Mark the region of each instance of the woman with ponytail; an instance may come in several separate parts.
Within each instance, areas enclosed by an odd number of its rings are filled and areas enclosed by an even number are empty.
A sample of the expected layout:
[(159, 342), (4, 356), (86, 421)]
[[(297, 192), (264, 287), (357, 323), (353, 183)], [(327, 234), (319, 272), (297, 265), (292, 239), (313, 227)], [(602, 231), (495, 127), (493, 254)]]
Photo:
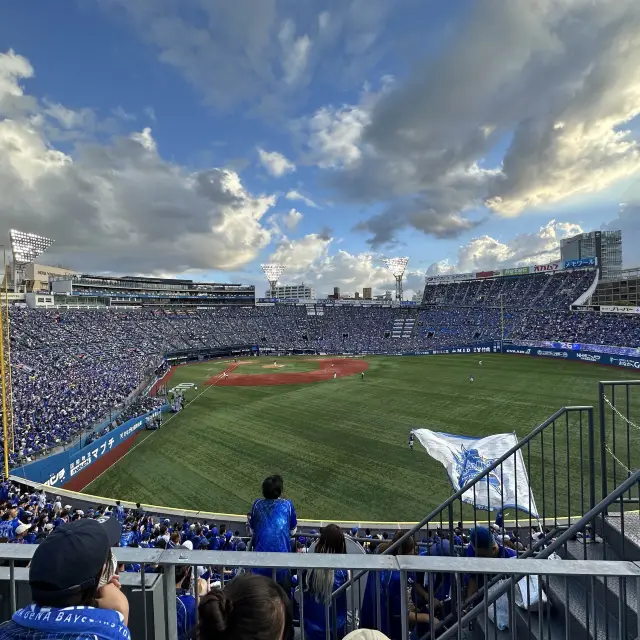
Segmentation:
[(224, 590), (214, 589), (201, 599), (198, 609), (199, 619), (197, 638), (201, 640), (292, 640), (294, 634), (291, 602), (281, 587), (268, 577), (248, 573), (239, 575), (225, 585)]
[[(334, 604), (331, 600), (331, 594), (349, 579), (349, 574), (347, 570), (317, 569), (306, 571), (303, 578), (304, 589), (304, 624), (306, 637), (310, 640), (324, 640), (326, 636), (326, 604), (329, 604), (330, 613), (329, 620), (332, 625), (334, 616), (336, 617), (337, 639), (343, 638), (346, 632), (346, 592), (340, 595)], [(324, 527), (314, 551), (316, 553), (346, 554), (346, 543), (344, 534), (336, 524), (331, 524)]]

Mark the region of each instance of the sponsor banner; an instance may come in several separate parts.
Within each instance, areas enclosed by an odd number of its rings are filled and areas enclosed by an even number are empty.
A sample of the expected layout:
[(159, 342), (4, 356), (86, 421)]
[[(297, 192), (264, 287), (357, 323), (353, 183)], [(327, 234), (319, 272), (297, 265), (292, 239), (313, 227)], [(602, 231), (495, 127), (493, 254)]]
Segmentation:
[(462, 273), (460, 274), (451, 274), (445, 275), (427, 276), (425, 279), (426, 284), (438, 284), (451, 283), (474, 279), (476, 274), (472, 273)]
[(50, 486), (62, 487), (71, 478), (94, 463), (107, 453), (118, 446), (137, 432), (144, 428), (148, 417), (157, 415), (160, 410), (156, 410), (130, 420), (82, 449), (75, 451), (68, 450), (46, 457), (13, 470), (12, 475)]
[(564, 269), (571, 269), (589, 267), (596, 267), (596, 260), (595, 256), (590, 258), (585, 258), (572, 260), (568, 260), (564, 262)]
[(604, 313), (630, 314), (640, 314), (640, 307), (628, 306), (612, 306), (600, 305), (600, 311)]
[(601, 310), (600, 306), (596, 305), (573, 305), (571, 309), (575, 311), (592, 312), (596, 312)]
[(532, 268), (532, 273), (555, 272), (564, 269), (564, 262), (554, 262), (544, 265), (534, 265)]
[(488, 343), (480, 343), (472, 345), (466, 345), (446, 348), (404, 353), (397, 355), (441, 355), (464, 354), (480, 354), (499, 353), (500, 351), (499, 343), (497, 344), (486, 342)]
[[(518, 440), (515, 434), (497, 434), (483, 438), (476, 438), (432, 431), (428, 429), (414, 429), (412, 432), (430, 456), (441, 463), (445, 468), (455, 491), (459, 491), (479, 476), (498, 459), (518, 444)], [(519, 509), (528, 513), (531, 506), (531, 515), (537, 519), (537, 511), (521, 451), (518, 451), (471, 488), (463, 493), (462, 500), (480, 509), (492, 511), (507, 508)]]
[[(612, 355), (608, 353), (599, 353), (591, 351), (558, 348), (552, 347), (542, 348), (528, 347), (524, 345), (504, 345), (503, 349), (503, 353), (538, 357), (544, 357), (558, 359), (573, 360), (611, 366), (640, 370), (640, 352), (636, 349), (634, 351), (636, 355)], [(579, 347), (586, 345), (572, 345)]]
[(504, 276), (508, 276), (527, 275), (531, 273), (531, 267), (528, 266), (524, 267), (504, 269), (503, 274)]
[(481, 279), (497, 277), (502, 275), (502, 270), (495, 270), (491, 271), (486, 271), (476, 272), (475, 274), (475, 278), (477, 279)]

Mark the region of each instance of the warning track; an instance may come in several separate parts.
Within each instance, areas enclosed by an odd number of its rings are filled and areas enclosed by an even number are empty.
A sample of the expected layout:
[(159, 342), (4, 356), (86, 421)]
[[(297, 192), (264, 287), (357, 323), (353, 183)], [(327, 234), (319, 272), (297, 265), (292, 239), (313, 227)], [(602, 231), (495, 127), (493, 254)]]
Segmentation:
[(227, 379), (215, 376), (205, 381), (207, 385), (214, 384), (218, 386), (269, 386), (303, 384), (318, 382), (332, 379), (334, 372), (338, 378), (356, 375), (368, 369), (370, 365), (365, 361), (360, 359), (331, 358), (318, 360), (309, 360), (317, 363), (318, 369), (313, 371), (269, 374), (248, 374), (236, 373), (236, 370), (243, 362), (231, 367), (227, 370), (228, 375)]

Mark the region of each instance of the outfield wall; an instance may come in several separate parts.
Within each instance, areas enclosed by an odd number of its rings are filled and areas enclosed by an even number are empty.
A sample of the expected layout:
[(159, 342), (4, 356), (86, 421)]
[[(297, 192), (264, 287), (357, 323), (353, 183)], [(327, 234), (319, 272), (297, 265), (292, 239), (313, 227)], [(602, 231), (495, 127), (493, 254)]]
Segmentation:
[[(67, 450), (14, 469), (10, 475), (54, 487), (61, 487), (71, 483), (73, 487), (78, 487), (78, 481), (73, 481), (80, 473), (84, 478), (89, 477), (84, 472), (89, 470), (93, 471), (93, 465), (100, 461), (103, 468), (103, 458), (111, 460), (111, 464), (121, 457), (119, 448), (132, 444), (133, 440), (137, 433), (145, 428), (146, 419), (168, 409), (168, 405), (132, 419), (79, 450)], [(84, 486), (91, 481), (87, 480)]]

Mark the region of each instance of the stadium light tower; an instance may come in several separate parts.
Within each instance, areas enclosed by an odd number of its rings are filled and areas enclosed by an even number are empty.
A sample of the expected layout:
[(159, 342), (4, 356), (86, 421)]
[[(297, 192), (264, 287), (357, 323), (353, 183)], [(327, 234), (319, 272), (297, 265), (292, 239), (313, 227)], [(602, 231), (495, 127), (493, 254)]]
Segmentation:
[(12, 254), (12, 274), (14, 290), (16, 293), (24, 283), (25, 275), (26, 265), (33, 262), (53, 244), (54, 240), (32, 233), (28, 233), (12, 229), (9, 234), (10, 238)]
[(385, 259), (384, 262), (387, 268), (394, 275), (396, 282), (396, 300), (401, 301), (403, 300), (403, 287), (402, 280), (409, 258), (403, 257), (393, 258)]
[(263, 271), (266, 278), (269, 283), (270, 289), (270, 294), (273, 293), (277, 285), (279, 279), (285, 269), (285, 265), (279, 264), (270, 263), (268, 264), (262, 264), (261, 266)]

